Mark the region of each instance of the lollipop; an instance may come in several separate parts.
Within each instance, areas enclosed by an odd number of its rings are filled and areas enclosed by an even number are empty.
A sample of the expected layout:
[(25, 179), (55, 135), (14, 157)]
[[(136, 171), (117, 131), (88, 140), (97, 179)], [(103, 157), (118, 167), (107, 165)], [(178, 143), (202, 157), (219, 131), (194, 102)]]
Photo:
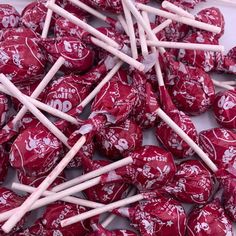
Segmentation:
[(235, 107), (236, 101), (236, 94), (234, 89), (230, 90), (227, 90), (218, 92), (214, 101), (213, 108), (214, 114), (216, 119), (219, 124), (226, 128), (236, 128), (236, 105)]
[(5, 146), (0, 145), (0, 182), (3, 183), (6, 177), (8, 171), (9, 163), (9, 157), (5, 149)]
[(19, 23), (20, 15), (13, 6), (12, 6), (8, 4), (0, 4), (0, 29), (15, 28), (17, 28)]
[(214, 182), (212, 178), (212, 174), (210, 172), (200, 161), (196, 160), (190, 160), (181, 163), (177, 167), (177, 171), (174, 177), (174, 180), (165, 187), (164, 186), (165, 190), (174, 196), (180, 201), (187, 203), (193, 203), (202, 204), (207, 202), (211, 195), (214, 186)]
[(221, 128), (213, 128), (215, 129), (211, 129), (200, 132), (199, 137), (199, 143), (202, 148), (209, 156), (219, 167), (235, 166), (236, 149), (235, 145), (236, 133), (233, 131)]
[(127, 155), (138, 147), (141, 146), (142, 142), (142, 132), (140, 128), (133, 122), (129, 120), (127, 120), (122, 123), (118, 125), (112, 125), (103, 129), (98, 133), (95, 136), (97, 147), (101, 152), (103, 154), (108, 157), (112, 159), (118, 159)]

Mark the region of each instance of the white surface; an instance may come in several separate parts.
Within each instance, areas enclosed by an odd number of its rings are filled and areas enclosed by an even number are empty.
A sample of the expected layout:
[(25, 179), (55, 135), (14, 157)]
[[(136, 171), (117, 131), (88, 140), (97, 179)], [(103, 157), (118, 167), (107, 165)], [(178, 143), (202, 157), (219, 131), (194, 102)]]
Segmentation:
[[(236, 46), (235, 21), (236, 23), (236, 7), (228, 6), (220, 3), (220, 0), (209, 0), (205, 3), (199, 4), (193, 12), (194, 13), (198, 12), (202, 8), (214, 6), (215, 7), (219, 7), (224, 15), (226, 24), (225, 27), (225, 33), (219, 42), (226, 47), (226, 52), (234, 46)], [(192, 121), (193, 121), (198, 131), (204, 130), (218, 126), (213, 116), (211, 111), (210, 111), (196, 117), (192, 117)], [(20, 12), (24, 7), (27, 3), (32, 2), (29, 0), (0, 0), (0, 3), (6, 3), (11, 4), (16, 7), (16, 9)], [(158, 143), (155, 137), (153, 130), (148, 130), (144, 132), (144, 137), (143, 144), (152, 144), (157, 145)], [(122, 229), (128, 227), (128, 222), (125, 220), (118, 217), (109, 228), (118, 228)], [(220, 80), (226, 80), (235, 79), (236, 77), (234, 76), (222, 74), (220, 75), (215, 75), (214, 73), (213, 77)], [(15, 178), (15, 173), (11, 170), (8, 175), (6, 182), (6, 186), (10, 186), (10, 184)], [(79, 170), (67, 172), (67, 176), (71, 178), (78, 176)], [(32, 222), (36, 216), (35, 213), (31, 218)], [(186, 206), (186, 210), (190, 208)], [(236, 230), (236, 227), (233, 228)], [(98, 157), (98, 155), (95, 156)]]

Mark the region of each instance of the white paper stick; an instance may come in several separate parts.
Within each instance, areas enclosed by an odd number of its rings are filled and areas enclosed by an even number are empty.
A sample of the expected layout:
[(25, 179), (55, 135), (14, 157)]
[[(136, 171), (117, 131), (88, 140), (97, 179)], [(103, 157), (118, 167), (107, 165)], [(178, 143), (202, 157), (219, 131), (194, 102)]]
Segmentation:
[(140, 24), (141, 23), (137, 23), (138, 25), (139, 34), (140, 44), (143, 58), (144, 57), (148, 55), (148, 47), (147, 45), (145, 32), (143, 28)]
[(117, 208), (122, 207), (126, 205), (140, 201), (144, 199), (144, 196), (141, 194), (139, 194), (134, 196), (120, 200), (116, 202), (108, 204), (106, 206), (91, 210), (81, 214), (71, 217), (61, 221), (61, 226), (64, 227), (84, 220), (100, 214), (113, 210)]
[(172, 20), (170, 19), (168, 19), (166, 20), (154, 28), (153, 31), (155, 34), (159, 33), (159, 32), (168, 26), (172, 23)]
[(236, 1), (234, 0), (217, 0), (219, 3), (223, 3), (227, 5), (228, 6), (236, 6)]
[[(65, 113), (52, 107), (33, 98), (26, 95), (24, 95), (29, 102), (30, 102), (39, 109), (43, 110), (52, 115), (65, 120), (73, 124), (78, 125), (79, 125), (79, 122), (75, 119), (77, 118), (72, 117), (72, 116)], [(0, 92), (4, 93), (11, 96), (15, 97), (14, 94), (10, 93), (3, 85), (0, 85)]]
[(121, 62), (120, 60), (113, 68), (113, 69), (109, 71), (109, 72), (102, 80), (94, 89), (79, 105), (78, 107), (81, 107), (83, 109), (86, 105), (90, 103), (106, 83), (112, 79), (113, 77), (119, 70), (123, 64), (122, 60)]
[(123, 9), (126, 21), (126, 22), (128, 29), (130, 42), (132, 55), (133, 58), (136, 59), (138, 58), (138, 53), (136, 41), (135, 33), (133, 25), (133, 21), (132, 16), (124, 1), (122, 0), (120, 1), (122, 1)]
[[(190, 19), (186, 17), (176, 15), (172, 13), (167, 12), (150, 6), (139, 3), (136, 3), (137, 8), (141, 10), (149, 12), (162, 17), (170, 19), (174, 21), (178, 22), (198, 28), (204, 30), (214, 33), (219, 33), (221, 32), (221, 28), (213, 25), (208, 24), (195, 20)], [(131, 2), (130, 3), (133, 5)]]
[(52, 3), (53, 2), (50, 2), (46, 4), (46, 7), (50, 9), (59, 15), (67, 19), (73, 23), (80, 27), (91, 34), (92, 35), (105, 42), (109, 45), (115, 48), (119, 48), (119, 44), (105, 35), (93, 27), (81, 20), (75, 16), (57, 5)]
[(133, 161), (134, 160), (130, 157), (128, 157), (110, 164), (102, 167), (96, 170), (77, 177), (68, 181), (58, 185), (51, 189), (53, 190), (50, 191), (57, 192), (58, 192), (68, 188), (75, 185), (79, 184), (83, 182), (101, 175), (109, 172), (115, 169), (131, 164)]
[(17, 224), (34, 203), (34, 202), (38, 200), (42, 194), (53, 182), (65, 168), (72, 159), (77, 153), (84, 144), (86, 141), (86, 137), (82, 136), (70, 150), (66, 155), (59, 163), (43, 181), (37, 188), (24, 202), (19, 208), (15, 214), (13, 215), (3, 224), (2, 229), (5, 233), (9, 233), (13, 227)]
[(236, 89), (232, 86), (227, 84), (225, 84), (219, 81), (212, 79), (213, 83), (215, 86), (229, 90), (233, 90)]
[(224, 52), (224, 46), (220, 45), (205, 44), (189, 43), (174, 42), (160, 41), (159, 42), (157, 41), (148, 40), (147, 43), (150, 46), (160, 47), (169, 48), (183, 49), (194, 50), (212, 51), (215, 52)]
[(140, 71), (144, 71), (145, 69), (145, 65), (141, 63), (133, 58), (127, 55), (120, 50), (116, 49), (111, 46), (108, 45), (102, 41), (96, 38), (92, 37), (91, 39), (92, 43), (100, 47), (109, 52), (123, 61), (127, 63), (135, 68)]
[(193, 20), (195, 20), (195, 19), (194, 15), (193, 15), (181, 8), (175, 5), (170, 2), (166, 1), (164, 1), (163, 3), (162, 1), (162, 6), (163, 8), (168, 10), (175, 14), (189, 18)]
[(222, 84), (235, 86), (236, 85), (236, 81), (234, 80), (232, 81), (221, 81)]
[(50, 121), (48, 120), (46, 116), (37, 109), (33, 104), (29, 102), (26, 98), (11, 81), (7, 79), (5, 75), (1, 74), (0, 75), (0, 81), (7, 89), (11, 93), (23, 104), (24, 104), (35, 117), (51, 132), (65, 145), (68, 147), (69, 147), (68, 143), (67, 142), (67, 137)]
[(129, 36), (128, 28), (125, 20), (123, 16), (121, 15), (119, 15), (117, 16), (118, 20), (123, 28), (126, 34)]
[[(41, 93), (52, 79), (58, 71), (63, 64), (64, 64), (65, 60), (63, 57), (59, 57), (58, 59), (45, 76), (31, 95), (31, 97), (36, 99)], [(15, 124), (20, 120), (22, 119), (25, 114), (26, 114), (28, 109), (27, 110), (26, 106), (23, 106), (18, 113), (17, 113), (12, 122)]]
[[(51, 21), (52, 15), (53, 14), (52, 10), (48, 9), (47, 12), (46, 18), (44, 24), (41, 37), (41, 38), (45, 39), (43, 38), (47, 38), (48, 33)], [(52, 3), (55, 3), (55, 0), (51, 0)]]

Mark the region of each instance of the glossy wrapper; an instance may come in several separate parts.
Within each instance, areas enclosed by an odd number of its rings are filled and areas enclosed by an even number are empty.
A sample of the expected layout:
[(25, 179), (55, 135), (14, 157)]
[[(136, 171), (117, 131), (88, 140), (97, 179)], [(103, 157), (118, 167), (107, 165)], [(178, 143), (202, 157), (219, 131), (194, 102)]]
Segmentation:
[(19, 22), (20, 18), (20, 15), (14, 7), (8, 4), (0, 4), (0, 29), (14, 28), (18, 27)]
[(217, 122), (222, 126), (226, 128), (232, 128), (232, 129), (236, 128), (236, 91), (235, 89), (233, 90), (227, 90), (218, 92), (214, 101), (213, 108), (214, 114)]
[(95, 137), (96, 141), (96, 146), (100, 152), (108, 158), (116, 160), (128, 155), (128, 154), (136, 149), (136, 148), (141, 146), (143, 137), (141, 128), (136, 124), (130, 120), (128, 119), (123, 122), (116, 125), (112, 125), (108, 127), (104, 127), (104, 129), (101, 129), (99, 133), (96, 133)]
[(131, 183), (135, 185), (140, 191), (145, 191), (153, 189), (157, 189), (163, 186), (172, 180), (174, 176), (176, 171), (176, 167), (173, 158), (172, 154), (159, 147), (155, 146), (150, 146), (146, 145), (137, 149), (133, 152), (128, 155), (133, 158), (133, 163), (124, 167), (119, 168), (106, 174), (102, 176), (102, 183), (111, 182), (120, 182)]
[(211, 160), (220, 168), (223, 168), (228, 166), (229, 165), (235, 166), (236, 165), (235, 161), (236, 155), (236, 134), (233, 130), (229, 130), (222, 128), (213, 128), (215, 129), (211, 129), (200, 132), (199, 137), (199, 143), (204, 152), (206, 152)]
[(25, 174), (29, 176), (33, 176), (42, 175), (48, 173), (56, 164), (59, 160), (62, 154), (62, 143), (46, 128), (39, 122), (35, 127), (30, 127), (22, 132), (13, 143), (11, 149), (9, 158), (11, 166), (17, 169)]
[(207, 202), (211, 195), (214, 187), (214, 183), (211, 172), (198, 160), (189, 160), (184, 162), (183, 162), (177, 166), (177, 171), (172, 182), (167, 185), (164, 189), (180, 201), (187, 203), (191, 203), (202, 204)]
[(9, 164), (9, 156), (6, 150), (5, 151), (5, 147), (4, 145), (0, 145), (0, 183), (3, 183), (7, 175)]
[(219, 199), (216, 199), (211, 202), (205, 205), (201, 206), (197, 206), (192, 209), (188, 217), (187, 228), (187, 236), (206, 236), (210, 235), (225, 236), (233, 236), (233, 229), (232, 223), (227, 216), (224, 211), (224, 209), (221, 204)]

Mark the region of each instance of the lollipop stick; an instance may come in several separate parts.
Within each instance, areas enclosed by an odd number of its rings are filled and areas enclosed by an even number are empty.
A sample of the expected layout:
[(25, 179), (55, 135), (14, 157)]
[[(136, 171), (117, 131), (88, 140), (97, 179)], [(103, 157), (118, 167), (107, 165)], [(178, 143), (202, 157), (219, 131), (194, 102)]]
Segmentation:
[(235, 0), (216, 0), (220, 3), (223, 3), (227, 5), (228, 6), (236, 6), (236, 4)]
[(81, 20), (67, 11), (57, 5), (52, 3), (53, 2), (50, 2), (46, 4), (46, 7), (50, 9), (59, 15), (67, 19), (73, 23), (80, 27), (91, 34), (92, 35), (103, 41), (107, 44), (115, 48), (119, 48), (119, 44), (105, 35), (100, 32), (93, 27)]
[[(178, 22), (194, 27), (204, 30), (214, 33), (219, 33), (221, 32), (221, 28), (216, 26), (205, 23), (195, 20), (190, 19), (186, 17), (180, 16), (158, 9), (154, 7), (148, 6), (140, 3), (136, 3), (137, 8), (141, 10), (149, 12), (162, 17), (170, 19), (174, 21)], [(129, 6), (132, 5), (134, 6), (132, 2), (130, 0), (129, 2)], [(134, 8), (136, 9), (135, 6)]]
[(5, 75), (1, 74), (0, 75), (0, 81), (7, 89), (11, 93), (23, 104), (24, 104), (35, 117), (51, 132), (68, 147), (70, 146), (67, 143), (67, 137), (53, 124), (48, 120), (46, 116), (41, 113), (34, 105), (27, 100), (27, 99), (18, 89), (12, 82), (7, 79)]
[(225, 84), (219, 81), (212, 79), (213, 83), (215, 86), (229, 90), (233, 90), (236, 89), (232, 86), (227, 84)]
[(153, 29), (153, 32), (156, 34), (160, 32), (162, 30), (168, 26), (172, 23), (172, 20), (168, 19), (166, 20)]
[(126, 34), (127, 35), (129, 35), (128, 28), (128, 27), (124, 18), (122, 15), (118, 15), (117, 17)]
[(71, 217), (61, 221), (61, 226), (64, 227), (84, 220), (100, 214), (113, 210), (117, 208), (122, 207), (126, 205), (140, 201), (144, 199), (144, 196), (141, 194), (139, 194), (134, 196), (112, 203), (106, 205), (106, 206), (91, 210), (81, 214)]
[(139, 22), (138, 25), (139, 36), (141, 48), (143, 58), (144, 57), (148, 55), (148, 48), (146, 40), (146, 36), (143, 28), (140, 24)]
[(5, 233), (9, 233), (13, 227), (17, 224), (34, 203), (34, 202), (38, 200), (42, 194), (53, 182), (65, 168), (68, 164), (81, 148), (84, 144), (86, 141), (86, 137), (82, 136), (70, 150), (67, 154), (58, 164), (51, 172), (36, 189), (24, 202), (18, 209), (16, 213), (9, 218), (4, 224), (2, 227), (2, 229)]
[(194, 15), (193, 15), (181, 8), (167, 1), (163, 1), (165, 2), (162, 2), (162, 7), (167, 10), (171, 11), (171, 12), (176, 14), (182, 16), (189, 18), (193, 20), (195, 20), (195, 19)]
[[(39, 109), (43, 110), (52, 115), (65, 120), (73, 124), (78, 125), (79, 125), (79, 123), (76, 118), (72, 117), (72, 116), (65, 113), (50, 106), (30, 97), (26, 95), (24, 95), (26, 99)], [(1, 92), (11, 96), (15, 97), (14, 94), (10, 93), (4, 86), (0, 85), (0, 90)]]
[[(63, 64), (64, 64), (65, 60), (63, 57), (59, 57), (55, 63), (42, 80), (37, 87), (33, 92), (31, 95), (32, 98), (37, 98), (40, 94), (45, 88), (52, 79), (54, 76), (58, 71)], [(26, 106), (23, 106), (20, 110), (16, 115), (14, 119), (13, 120), (13, 124), (15, 124), (20, 120), (21, 120), (26, 113), (28, 109), (27, 110)]]
[[(44, 24), (41, 37), (42, 38), (44, 39), (47, 38), (48, 33), (50, 25), (53, 12), (52, 10), (48, 9), (47, 12), (46, 18)], [(52, 3), (55, 3), (55, 0), (51, 0)]]

